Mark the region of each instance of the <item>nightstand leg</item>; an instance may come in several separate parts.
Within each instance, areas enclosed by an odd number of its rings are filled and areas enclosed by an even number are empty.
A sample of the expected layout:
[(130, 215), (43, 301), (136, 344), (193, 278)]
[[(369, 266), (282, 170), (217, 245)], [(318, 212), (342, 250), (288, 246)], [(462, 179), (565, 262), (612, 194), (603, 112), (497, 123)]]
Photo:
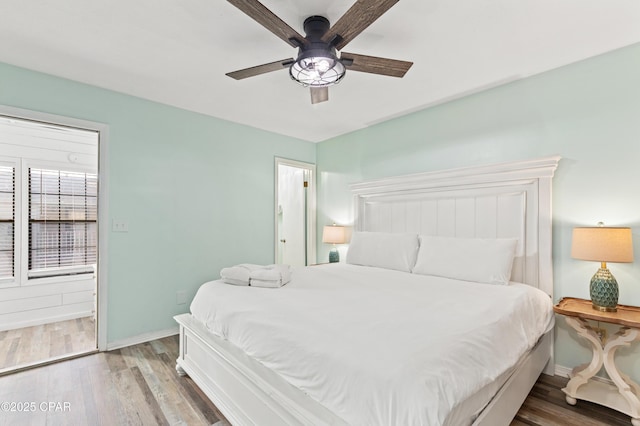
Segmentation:
[(592, 346), (593, 356), (590, 363), (579, 367), (573, 370), (570, 380), (567, 385), (563, 390), (566, 395), (566, 402), (575, 406), (578, 388), (587, 383), (601, 368), (604, 362), (604, 353), (601, 340), (585, 320), (579, 318), (567, 317), (565, 319), (567, 323), (578, 332), (578, 334), (590, 342)]
[(640, 330), (622, 327), (606, 345), (604, 349), (605, 354), (604, 361), (605, 368), (608, 374), (617, 387), (620, 394), (628, 403), (630, 407), (629, 415), (632, 417), (632, 423), (635, 426), (640, 426), (640, 386), (633, 381), (630, 377), (620, 372), (615, 364), (615, 352), (620, 347), (628, 346), (633, 342), (640, 339)]

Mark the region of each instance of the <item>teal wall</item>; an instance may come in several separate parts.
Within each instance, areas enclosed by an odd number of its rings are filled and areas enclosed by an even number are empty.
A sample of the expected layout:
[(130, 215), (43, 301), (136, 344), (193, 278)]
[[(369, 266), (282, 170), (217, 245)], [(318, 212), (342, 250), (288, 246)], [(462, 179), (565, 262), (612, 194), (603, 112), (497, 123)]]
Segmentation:
[(201, 282), (217, 278), (222, 266), (241, 262), (272, 263), (274, 256), (274, 157), (279, 156), (314, 163), (316, 148), (313, 144), (106, 90), (0, 63), (0, 104), (103, 123), (109, 126), (109, 164), (107, 172), (109, 181), (109, 225), (114, 218), (129, 222), (129, 233), (108, 233), (108, 342), (114, 342), (145, 333), (163, 330), (176, 326), (173, 315), (187, 311), (188, 305), (176, 305), (176, 291), (185, 291), (190, 301)]
[[(620, 304), (640, 305), (640, 48), (639, 44), (431, 108), (321, 143), (317, 146), (317, 164), (319, 175), (318, 228), (331, 223), (347, 223), (351, 221), (351, 198), (346, 184), (366, 179), (467, 166), (533, 158), (558, 154), (563, 156), (553, 182), (553, 233), (555, 301), (564, 296), (589, 298), (588, 283), (599, 264), (570, 259), (571, 231), (576, 226), (593, 226), (600, 220), (611, 226), (632, 226), (636, 259), (635, 264), (608, 264), (620, 284)], [(571, 368), (590, 359), (588, 346), (578, 343), (559, 317), (555, 362)], [(631, 348), (618, 351), (622, 368), (640, 381), (640, 344)], [(318, 259), (327, 258), (329, 248), (318, 244)]]

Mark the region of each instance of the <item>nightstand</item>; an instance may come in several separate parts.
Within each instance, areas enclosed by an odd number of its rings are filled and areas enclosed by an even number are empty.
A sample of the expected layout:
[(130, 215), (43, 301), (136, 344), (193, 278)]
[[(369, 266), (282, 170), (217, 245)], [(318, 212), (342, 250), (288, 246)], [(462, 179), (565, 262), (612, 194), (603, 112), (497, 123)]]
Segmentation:
[[(564, 298), (553, 308), (556, 313), (565, 316), (566, 323), (577, 331), (578, 335), (590, 342), (593, 353), (591, 362), (574, 368), (567, 386), (562, 390), (566, 395), (566, 402), (574, 406), (578, 399), (585, 400), (600, 404), (624, 413), (632, 417), (631, 422), (634, 426), (640, 426), (640, 386), (628, 376), (619, 371), (615, 364), (615, 352), (620, 347), (631, 345), (635, 341), (640, 340), (640, 307), (618, 305), (617, 312), (603, 312), (593, 309), (591, 301), (577, 298)], [(598, 321), (618, 325), (618, 331), (608, 339), (599, 335), (589, 324), (588, 320)], [(605, 369), (615, 386), (593, 380), (593, 376), (600, 370), (604, 364)]]

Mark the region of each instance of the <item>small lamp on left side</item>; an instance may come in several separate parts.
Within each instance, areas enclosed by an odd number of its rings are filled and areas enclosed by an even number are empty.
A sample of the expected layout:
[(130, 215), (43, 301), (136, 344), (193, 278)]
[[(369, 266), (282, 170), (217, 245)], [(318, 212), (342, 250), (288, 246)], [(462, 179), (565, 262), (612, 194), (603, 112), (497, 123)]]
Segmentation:
[(346, 236), (345, 227), (334, 224), (330, 226), (325, 226), (323, 229), (323, 236), (322, 240), (324, 244), (325, 243), (333, 244), (333, 248), (331, 250), (329, 254), (329, 262), (334, 263), (339, 262), (339, 253), (335, 245), (338, 244), (344, 244), (346, 241)]

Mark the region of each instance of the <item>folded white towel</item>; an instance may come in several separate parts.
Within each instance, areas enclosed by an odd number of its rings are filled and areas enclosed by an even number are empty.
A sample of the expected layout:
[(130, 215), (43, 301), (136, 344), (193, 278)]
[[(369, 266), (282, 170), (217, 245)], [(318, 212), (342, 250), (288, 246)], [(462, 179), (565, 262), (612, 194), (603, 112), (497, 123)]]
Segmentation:
[(230, 284), (239, 285), (249, 285), (250, 275), (251, 272), (265, 267), (263, 265), (249, 264), (239, 264), (232, 267), (223, 268), (220, 272), (220, 275), (223, 281)]
[(268, 265), (263, 268), (256, 269), (250, 272), (249, 277), (250, 286), (275, 288), (280, 287), (288, 283), (291, 279), (291, 269), (289, 265), (284, 265), (274, 264), (272, 265)]
[(251, 279), (249, 284), (253, 287), (277, 288), (281, 287), (287, 283), (284, 283), (280, 280), (267, 280)]
[(247, 280), (242, 280), (225, 277), (223, 277), (221, 276), (222, 281), (228, 284), (231, 284), (241, 286), (247, 286), (249, 285), (249, 281)]

